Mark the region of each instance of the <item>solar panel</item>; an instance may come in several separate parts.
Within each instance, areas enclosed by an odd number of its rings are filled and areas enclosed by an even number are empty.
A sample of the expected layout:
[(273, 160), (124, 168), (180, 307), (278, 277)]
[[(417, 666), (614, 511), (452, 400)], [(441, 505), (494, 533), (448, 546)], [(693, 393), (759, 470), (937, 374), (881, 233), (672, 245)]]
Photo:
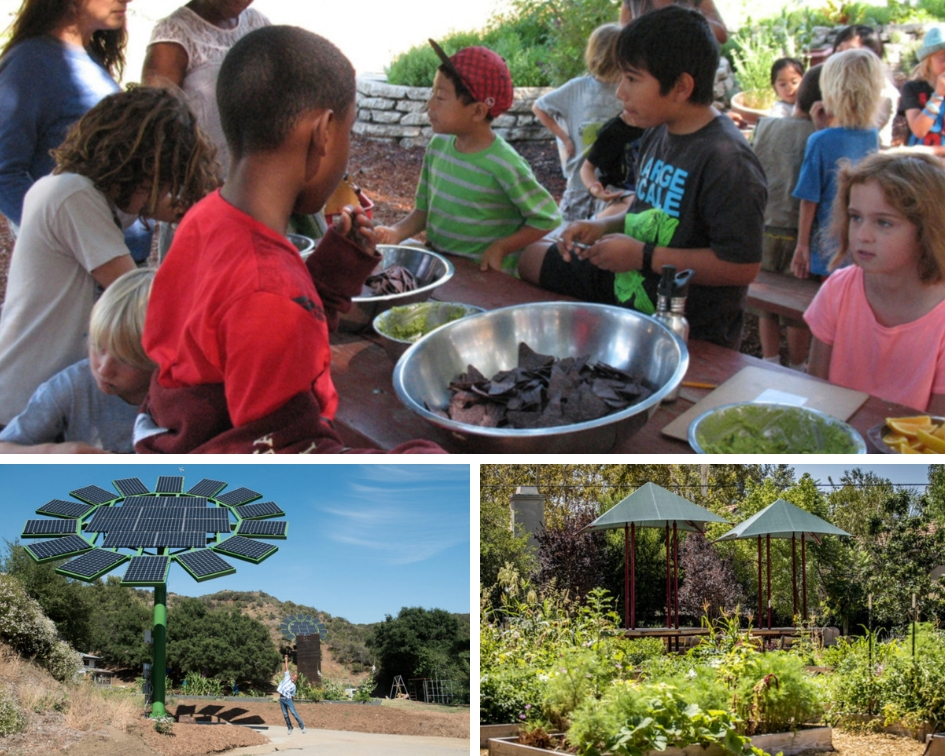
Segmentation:
[(126, 498), (121, 507), (132, 508), (146, 507), (166, 509), (183, 509), (206, 508), (209, 500), (205, 497), (195, 497), (185, 496), (181, 497), (173, 496), (134, 496)]
[(213, 497), (228, 485), (224, 482), (208, 479), (203, 479), (186, 492), (191, 495)]
[(41, 562), (64, 557), (90, 550), (93, 546), (78, 535), (70, 535), (66, 537), (32, 543), (24, 547), (37, 561)]
[(48, 535), (55, 535), (76, 534), (78, 529), (78, 523), (74, 520), (55, 519), (53, 520), (28, 520), (22, 532), (22, 537), (40, 537)]
[(91, 504), (105, 504), (121, 497), (117, 494), (94, 485), (92, 485), (70, 492), (70, 495), (87, 502)]
[(214, 497), (220, 502), (229, 506), (240, 506), (256, 499), (261, 498), (261, 494), (244, 487), (228, 492), (225, 495)]
[(277, 551), (277, 547), (267, 543), (261, 542), (238, 536), (232, 536), (221, 543), (211, 548), (215, 551), (230, 555), (251, 562), (258, 563)]
[(80, 518), (92, 510), (93, 507), (85, 504), (57, 499), (53, 499), (35, 511), (38, 514), (42, 514), (60, 517), (76, 518)]
[(120, 583), (126, 585), (158, 585), (165, 582), (171, 558), (167, 556), (154, 556), (146, 555), (132, 557), (128, 567)]
[(285, 512), (277, 505), (273, 502), (262, 502), (264, 503), (252, 504), (244, 506), (239, 509), (239, 516), (244, 519), (253, 519), (280, 516), (284, 516)]
[(199, 582), (206, 579), (234, 573), (235, 569), (230, 563), (208, 549), (204, 548), (196, 551), (191, 551), (176, 555), (175, 559)]
[(161, 493), (181, 493), (183, 488), (184, 479), (183, 476), (159, 476), (155, 491)]
[(256, 537), (285, 538), (288, 523), (284, 521), (245, 520), (240, 523), (236, 533), (238, 535)]
[(113, 485), (125, 496), (129, 496), (145, 494), (149, 493), (149, 490), (141, 480), (137, 478), (127, 478), (113, 481)]
[(56, 569), (57, 573), (76, 578), (90, 581), (94, 580), (118, 566), (130, 558), (125, 555), (102, 549), (94, 549), (70, 561)]
[(219, 514), (207, 515), (199, 514), (201, 515), (189, 514), (184, 521), (184, 529), (203, 532), (222, 533), (230, 533), (230, 528), (229, 513), (225, 510), (220, 510)]

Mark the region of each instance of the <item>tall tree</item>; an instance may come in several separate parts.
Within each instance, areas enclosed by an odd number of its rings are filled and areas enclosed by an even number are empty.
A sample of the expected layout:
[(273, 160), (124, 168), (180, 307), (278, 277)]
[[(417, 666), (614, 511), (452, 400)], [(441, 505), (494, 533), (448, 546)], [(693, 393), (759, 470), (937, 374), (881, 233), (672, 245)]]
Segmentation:
[(136, 668), (152, 659), (152, 649), (144, 641), (144, 631), (152, 627), (152, 613), (148, 603), (135, 589), (120, 585), (120, 577), (110, 575), (103, 581), (98, 581), (85, 589), (91, 596), (93, 607), (93, 625), (92, 648), (107, 664), (122, 668)]
[(442, 609), (426, 609), (419, 607), (403, 607), (396, 617), (386, 616), (385, 621), (376, 625), (367, 643), (377, 657), (379, 668), (376, 678), (378, 692), (386, 695), (391, 688), (394, 679), (398, 674), (406, 679), (413, 677), (452, 679), (462, 688), (468, 691), (469, 673), (469, 635), (456, 617)]
[(200, 599), (182, 598), (168, 615), (167, 658), (175, 673), (179, 672), (185, 674), (195, 672), (225, 681), (232, 679), (253, 687), (266, 687), (279, 667), (280, 658), (265, 625), (250, 617), (231, 609), (210, 610)]
[(55, 625), (60, 635), (75, 649), (88, 652), (91, 646), (93, 632), (91, 600), (82, 583), (67, 578), (54, 572), (65, 560), (36, 563), (19, 543), (6, 541), (7, 551), (2, 563), (2, 571), (17, 578), (28, 595), (38, 602), (44, 613)]

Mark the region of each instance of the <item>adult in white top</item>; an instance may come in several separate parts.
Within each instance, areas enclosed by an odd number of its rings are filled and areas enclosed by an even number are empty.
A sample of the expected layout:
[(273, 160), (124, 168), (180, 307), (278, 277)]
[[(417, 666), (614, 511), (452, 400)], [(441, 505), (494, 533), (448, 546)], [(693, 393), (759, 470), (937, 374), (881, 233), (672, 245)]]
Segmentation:
[(157, 23), (152, 34), (142, 72), (142, 83), (147, 86), (177, 86), (183, 90), (200, 126), (217, 148), (217, 159), (225, 176), (228, 166), (228, 151), (220, 122), (215, 93), (219, 69), (229, 49), (245, 35), (270, 23), (264, 15), (249, 7), (253, 0), (192, 0)]

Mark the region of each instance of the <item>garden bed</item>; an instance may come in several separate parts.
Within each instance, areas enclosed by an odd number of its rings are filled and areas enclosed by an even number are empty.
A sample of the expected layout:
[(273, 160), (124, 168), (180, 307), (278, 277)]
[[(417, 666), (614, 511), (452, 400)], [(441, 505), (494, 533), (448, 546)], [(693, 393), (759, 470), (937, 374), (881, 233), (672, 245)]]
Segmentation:
[[(796, 732), (775, 733), (750, 737), (751, 744), (771, 754), (781, 753), (785, 756), (796, 756), (800, 754), (833, 751), (832, 728), (825, 726), (802, 728)], [(518, 743), (518, 735), (504, 737), (492, 738), (488, 741), (489, 756), (525, 756), (529, 754), (548, 754), (550, 750)], [(706, 747), (696, 744), (684, 748), (668, 747), (663, 751), (649, 750), (645, 756), (725, 756), (730, 753), (717, 744)]]

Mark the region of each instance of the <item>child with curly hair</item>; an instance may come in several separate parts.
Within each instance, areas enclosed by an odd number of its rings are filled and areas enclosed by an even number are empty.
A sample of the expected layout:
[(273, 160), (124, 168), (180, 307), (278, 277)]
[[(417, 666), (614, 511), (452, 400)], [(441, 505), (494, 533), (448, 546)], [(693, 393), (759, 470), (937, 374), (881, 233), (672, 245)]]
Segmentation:
[(57, 166), (52, 175), (39, 179), (26, 195), (22, 226), (11, 262), (6, 298), (0, 318), (0, 423), (7, 424), (23, 410), (36, 388), (56, 373), (85, 357), (89, 316), (98, 293), (135, 266), (121, 232), (139, 217), (175, 220), (217, 184), (213, 150), (198, 129), (189, 107), (177, 96), (162, 89), (138, 88), (106, 97), (76, 124), (55, 154)]
[(155, 271), (150, 268), (138, 268), (122, 275), (102, 295), (93, 307), (89, 327), (89, 349), (87, 357), (61, 371), (40, 386), (32, 396), (25, 410), (0, 432), (0, 453), (130, 453), (134, 451), (132, 437), (138, 407), (146, 396), (150, 379), (155, 367), (144, 351), (141, 341), (148, 298)]

